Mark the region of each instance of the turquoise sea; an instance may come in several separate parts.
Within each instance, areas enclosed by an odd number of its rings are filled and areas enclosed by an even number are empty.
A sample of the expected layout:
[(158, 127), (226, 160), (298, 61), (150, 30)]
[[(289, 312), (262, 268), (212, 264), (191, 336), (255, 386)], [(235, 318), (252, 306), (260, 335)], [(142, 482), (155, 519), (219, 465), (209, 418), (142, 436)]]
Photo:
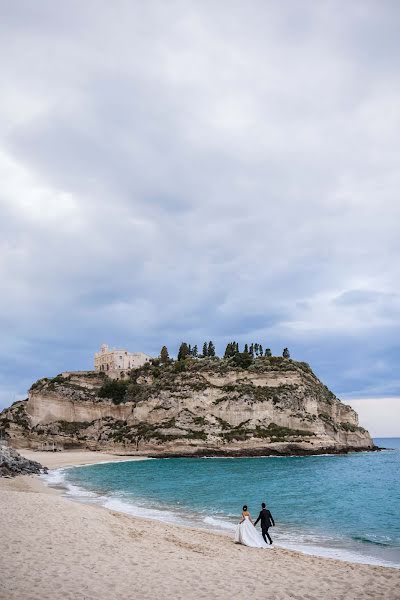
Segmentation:
[(252, 515), (256, 517), (262, 501), (266, 502), (277, 523), (271, 534), (276, 544), (309, 553), (361, 562), (375, 563), (400, 567), (400, 438), (375, 439), (377, 446), (391, 448), (380, 452), (302, 457), (216, 458), (204, 459), (158, 459), (133, 462), (109, 463), (53, 471), (49, 476), (49, 483), (65, 485), (67, 494), (82, 501), (100, 504), (112, 509), (164, 521), (232, 532), (238, 520), (243, 504), (247, 504)]

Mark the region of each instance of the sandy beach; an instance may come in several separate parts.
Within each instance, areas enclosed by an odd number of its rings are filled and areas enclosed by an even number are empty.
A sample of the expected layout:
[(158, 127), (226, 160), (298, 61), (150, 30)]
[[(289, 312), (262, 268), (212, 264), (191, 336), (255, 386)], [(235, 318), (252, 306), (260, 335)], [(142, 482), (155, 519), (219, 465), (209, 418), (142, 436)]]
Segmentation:
[[(258, 550), (236, 545), (228, 536), (128, 516), (95, 506), (82, 504), (66, 499), (56, 490), (46, 487), (37, 476), (23, 476), (10, 479), (0, 479), (0, 600), (7, 600), (103, 600), (171, 598), (178, 599), (203, 599), (258, 598), (310, 600), (318, 599), (333, 600), (377, 599), (394, 600), (400, 598), (400, 569), (355, 564), (309, 556), (280, 548)], [(37, 460), (50, 468), (115, 460), (126, 460), (130, 457), (88, 452), (39, 453), (23, 450), (24, 456)]]

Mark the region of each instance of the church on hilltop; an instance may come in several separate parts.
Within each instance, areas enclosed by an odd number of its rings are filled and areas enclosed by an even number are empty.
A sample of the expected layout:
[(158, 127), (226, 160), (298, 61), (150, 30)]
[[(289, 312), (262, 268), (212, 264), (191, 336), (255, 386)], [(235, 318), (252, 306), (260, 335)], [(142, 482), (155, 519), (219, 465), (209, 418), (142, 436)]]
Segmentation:
[(130, 352), (126, 350), (114, 349), (109, 348), (107, 344), (103, 344), (100, 349), (100, 352), (95, 353), (94, 363), (95, 371), (99, 372), (122, 371), (140, 367), (151, 360), (150, 356), (142, 352)]

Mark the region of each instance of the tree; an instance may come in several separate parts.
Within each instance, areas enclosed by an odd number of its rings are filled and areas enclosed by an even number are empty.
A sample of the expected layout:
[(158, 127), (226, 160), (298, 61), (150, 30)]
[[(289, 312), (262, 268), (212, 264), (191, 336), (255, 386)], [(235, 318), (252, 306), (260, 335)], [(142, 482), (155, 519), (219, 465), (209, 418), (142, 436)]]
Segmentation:
[(229, 342), (226, 347), (226, 349), (224, 355), (225, 358), (229, 358), (234, 356), (238, 351), (238, 344), (235, 342)]
[(242, 352), (244, 353), (238, 353), (234, 355), (233, 359), (233, 363), (242, 368), (247, 369), (251, 364), (253, 360), (253, 358), (251, 354), (247, 352)]
[(254, 345), (254, 352), (257, 357), (258, 355), (259, 349), (259, 345), (260, 344), (256, 343)]
[(189, 348), (187, 343), (183, 342), (182, 342), (180, 346), (177, 359), (179, 360), (177, 361), (185, 360), (189, 355)]
[(259, 356), (262, 357), (263, 355), (263, 348), (261, 344), (259, 346)]
[(167, 347), (165, 346), (163, 346), (160, 353), (160, 359), (162, 364), (164, 364), (164, 365), (169, 363), (170, 359)]
[(271, 357), (272, 355), (271, 349), (270, 348), (266, 348), (265, 352), (265, 356), (267, 357)]
[(192, 355), (192, 351), (191, 344), (189, 344), (188, 347), (188, 354), (191, 355)]
[(240, 344), (236, 343), (236, 353), (239, 353), (240, 349), (239, 351), (239, 345)]
[(246, 343), (244, 347), (244, 353), (248, 354), (249, 353), (248, 344)]
[(208, 349), (207, 342), (204, 342), (203, 346), (202, 355), (203, 357), (207, 357), (208, 355)]
[(287, 359), (291, 358), (290, 357), (290, 354), (288, 348), (284, 348), (283, 353), (283, 357)]
[(215, 347), (212, 341), (209, 341), (208, 347), (207, 354), (209, 357), (214, 357), (215, 355)]
[(228, 358), (232, 356), (232, 352), (231, 343), (229, 342), (226, 347), (224, 354), (224, 358)]
[(252, 356), (254, 353), (254, 345), (253, 343), (250, 345), (249, 352)]
[(123, 403), (126, 399), (126, 394), (129, 381), (115, 380), (107, 380), (98, 391), (97, 394), (99, 397), (111, 399), (114, 404), (118, 404)]
[(198, 357), (198, 349), (197, 345), (194, 345), (193, 349), (192, 350), (192, 356), (194, 357)]

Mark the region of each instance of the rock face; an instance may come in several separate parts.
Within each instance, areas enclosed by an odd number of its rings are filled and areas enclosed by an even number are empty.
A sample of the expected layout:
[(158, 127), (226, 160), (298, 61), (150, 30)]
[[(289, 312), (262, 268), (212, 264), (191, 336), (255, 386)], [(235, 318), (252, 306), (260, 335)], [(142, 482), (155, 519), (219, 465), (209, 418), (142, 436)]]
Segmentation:
[(0, 445), (0, 477), (14, 476), (22, 474), (39, 474), (42, 470), (46, 471), (39, 462), (29, 460), (23, 457), (16, 451), (6, 446)]
[(148, 365), (132, 371), (128, 380), (112, 381), (93, 372), (65, 373), (52, 379), (43, 379), (32, 385), (28, 400), (15, 403), (0, 414), (0, 428), (16, 445), (36, 447), (44, 442), (53, 442), (67, 447), (81, 447), (145, 453), (155, 455), (211, 455), (310, 454), (374, 449), (369, 432), (359, 426), (356, 411), (344, 404), (320, 382), (307, 364), (276, 357), (256, 358), (246, 369), (239, 366), (231, 359), (188, 359), (163, 366)]

